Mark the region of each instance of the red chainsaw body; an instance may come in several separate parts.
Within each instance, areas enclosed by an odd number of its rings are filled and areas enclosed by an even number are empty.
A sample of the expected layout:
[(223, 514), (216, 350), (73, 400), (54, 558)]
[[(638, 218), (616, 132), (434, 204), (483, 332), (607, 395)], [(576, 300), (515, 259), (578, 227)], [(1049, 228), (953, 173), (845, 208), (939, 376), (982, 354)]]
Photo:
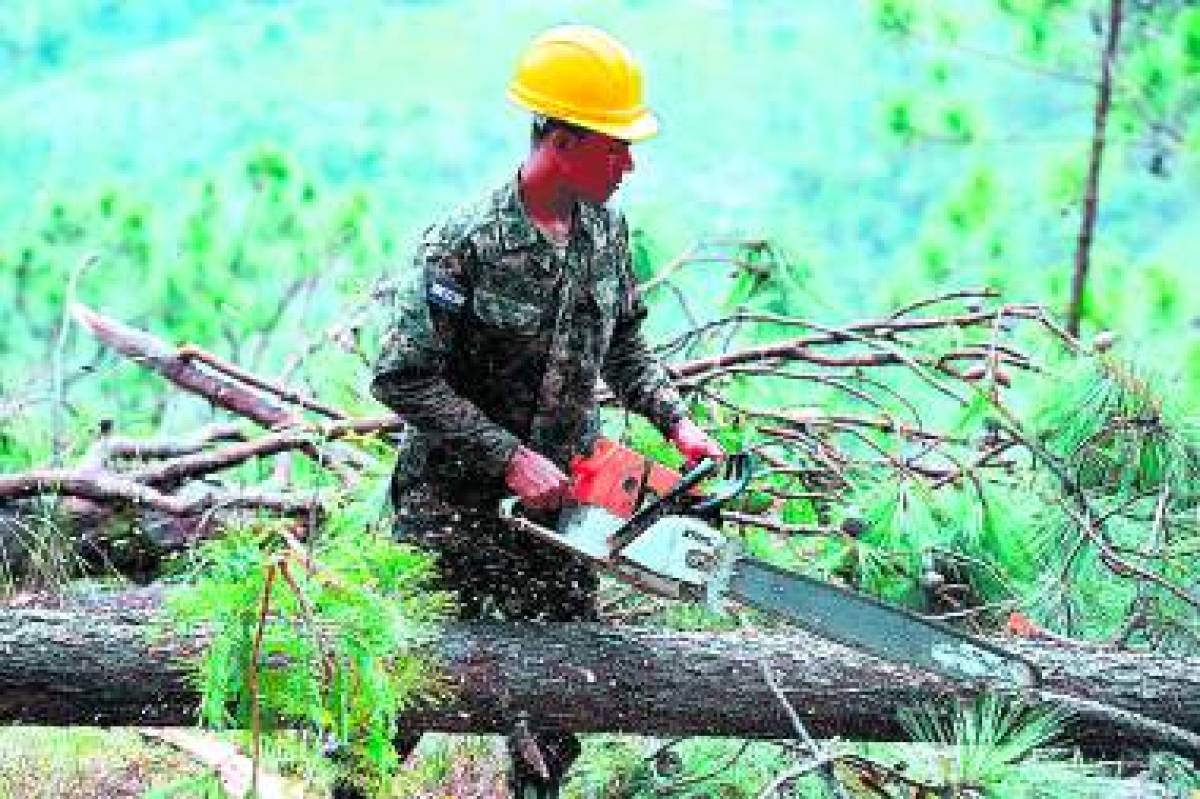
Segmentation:
[(570, 463), (571, 478), (570, 499), (577, 504), (603, 507), (619, 518), (626, 519), (631, 517), (648, 494), (663, 495), (680, 481), (680, 474), (627, 447), (609, 439), (603, 438), (597, 440), (590, 455), (575, 456)]

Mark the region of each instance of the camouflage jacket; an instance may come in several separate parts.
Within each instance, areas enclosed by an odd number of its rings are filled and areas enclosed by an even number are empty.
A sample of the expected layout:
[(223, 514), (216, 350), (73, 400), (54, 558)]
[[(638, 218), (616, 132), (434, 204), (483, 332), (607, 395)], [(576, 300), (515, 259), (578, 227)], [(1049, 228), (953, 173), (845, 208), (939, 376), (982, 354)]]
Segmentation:
[(571, 456), (589, 443), (597, 428), (596, 383), (601, 376), (626, 407), (647, 417), (664, 432), (686, 411), (663, 366), (652, 355), (639, 329), (647, 310), (638, 296), (631, 267), (626, 224), (617, 212), (581, 202), (567, 245), (554, 247), (527, 217), (514, 179), (479, 203), (458, 212), (427, 231), (411, 267), (401, 275), (374, 372), (372, 394), (409, 422), (397, 465), (397, 485), (428, 484), (483, 498), (502, 494), (504, 467), (520, 442), (566, 467)]

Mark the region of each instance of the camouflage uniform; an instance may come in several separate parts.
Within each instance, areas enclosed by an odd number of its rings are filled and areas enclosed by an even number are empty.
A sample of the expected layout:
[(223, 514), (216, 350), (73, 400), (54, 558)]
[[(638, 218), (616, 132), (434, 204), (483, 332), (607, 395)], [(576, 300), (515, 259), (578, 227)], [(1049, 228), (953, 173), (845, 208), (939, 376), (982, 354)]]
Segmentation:
[[(517, 571), (553, 584), (565, 555), (528, 538), (509, 534), (496, 520), (496, 505), (506, 492), (503, 476), (512, 453), (522, 442), (566, 469), (571, 456), (587, 446), (598, 430), (595, 384), (601, 376), (626, 406), (667, 430), (686, 410), (663, 368), (650, 352), (639, 330), (646, 311), (636, 292), (623, 217), (603, 207), (580, 203), (569, 242), (559, 250), (528, 220), (514, 179), (478, 204), (460, 211), (426, 233), (412, 268), (403, 275), (395, 295), (392, 321), (384, 335), (372, 385), (374, 396), (409, 421), (392, 486), (401, 532), (442, 552), (444, 569), (455, 554), (467, 556), (492, 546), (538, 563)], [(554, 595), (520, 601), (503, 591), (498, 609), (505, 618), (561, 617)], [(467, 581), (519, 588), (518, 573), (499, 573), (494, 580), (478, 581), (464, 574)], [(508, 601), (520, 606), (505, 612)], [(548, 605), (539, 614), (533, 605)]]
[[(625, 406), (644, 415), (665, 432), (686, 411), (661, 364), (652, 356), (639, 330), (646, 311), (636, 292), (624, 219), (606, 207), (580, 203), (567, 245), (557, 248), (529, 221), (515, 180), (427, 231), (411, 269), (402, 275), (371, 387), (374, 395), (408, 421), (393, 481), (398, 535), (438, 551), (444, 585), (458, 591), (462, 616), (557, 621), (594, 618), (595, 575), (584, 562), (559, 549), (507, 529), (497, 518), (497, 503), (507, 492), (503, 478), (510, 456), (521, 442), (567, 469), (570, 457), (588, 446), (598, 430), (596, 384), (601, 376)], [(553, 759), (557, 744), (574, 745), (573, 738), (542, 739)]]

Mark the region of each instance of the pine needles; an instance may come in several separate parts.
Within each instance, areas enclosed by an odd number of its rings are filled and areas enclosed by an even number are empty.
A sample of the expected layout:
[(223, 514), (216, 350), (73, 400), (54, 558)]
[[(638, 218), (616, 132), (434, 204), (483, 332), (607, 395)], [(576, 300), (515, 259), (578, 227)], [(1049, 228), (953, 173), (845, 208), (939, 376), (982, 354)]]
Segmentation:
[(446, 595), (425, 591), (433, 562), (428, 556), (378, 535), (337, 524), (337, 517), (310, 550), (299, 543), (285, 523), (262, 523), (245, 527), (205, 546), (194, 562), (187, 586), (175, 589), (168, 604), (173, 622), (188, 631), (205, 630), (209, 636), (209, 646), (197, 669), (203, 723), (217, 729), (238, 726), (252, 730), (257, 758), (260, 732), (296, 725), (307, 731), (314, 748), (333, 740), (357, 768), (356, 780), (377, 785), (399, 765), (392, 744), (399, 712), (420, 696), (437, 690), (435, 673), (419, 652), (449, 608)]
[[(1167, 381), (1108, 356), (1081, 362), (1066, 370), (1036, 417), (1041, 454), (1054, 478), (1041, 485), (1044, 507), (1038, 522), (1044, 564), (1057, 580), (1040, 604), (1047, 619), (1069, 633), (1077, 629), (1122, 645), (1138, 638), (1155, 647), (1184, 651), (1200, 643), (1200, 597), (1192, 588), (1200, 578), (1195, 554), (1200, 548), (1200, 438), (1194, 418), (1172, 398)], [(1079, 608), (1088, 608), (1088, 618), (1080, 618)]]
[(989, 695), (974, 702), (958, 704), (951, 708), (923, 707), (904, 714), (900, 719), (914, 741), (932, 744), (934, 748), (925, 750), (929, 761), (913, 770), (941, 772), (927, 775), (947, 787), (941, 795), (957, 797), (1061, 797), (1092, 794), (1096, 787), (1089, 779), (1097, 769), (1073, 760), (1058, 759), (1044, 749), (1059, 736), (1069, 717), (1060, 711), (1028, 708), (1017, 702)]

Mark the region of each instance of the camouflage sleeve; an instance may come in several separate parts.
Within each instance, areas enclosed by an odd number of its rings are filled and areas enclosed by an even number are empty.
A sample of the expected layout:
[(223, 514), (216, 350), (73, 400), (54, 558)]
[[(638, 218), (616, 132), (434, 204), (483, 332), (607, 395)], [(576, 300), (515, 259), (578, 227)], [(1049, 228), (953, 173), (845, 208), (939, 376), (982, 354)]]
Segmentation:
[(403, 275), (394, 297), (391, 319), (383, 336), (371, 386), (371, 394), (415, 427), (436, 437), (443, 444), (460, 455), (464, 463), (473, 464), (481, 476), (501, 480), (508, 462), (520, 441), (511, 433), (486, 417), (478, 407), (455, 392), (443, 377), (447, 361), (453, 354), (457, 314), (464, 313), (470, 282), (465, 258), (448, 248), (435, 237), (426, 236), (410, 269)]
[(642, 322), (647, 314), (647, 308), (638, 293), (629, 251), (628, 232), (623, 218), (618, 217), (614, 246), (617, 254), (619, 281), (618, 311), (611, 343), (603, 367), (604, 379), (625, 406), (646, 417), (666, 436), (677, 420), (687, 415), (687, 408), (678, 391), (673, 385), (664, 365), (654, 356), (641, 331)]

